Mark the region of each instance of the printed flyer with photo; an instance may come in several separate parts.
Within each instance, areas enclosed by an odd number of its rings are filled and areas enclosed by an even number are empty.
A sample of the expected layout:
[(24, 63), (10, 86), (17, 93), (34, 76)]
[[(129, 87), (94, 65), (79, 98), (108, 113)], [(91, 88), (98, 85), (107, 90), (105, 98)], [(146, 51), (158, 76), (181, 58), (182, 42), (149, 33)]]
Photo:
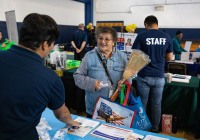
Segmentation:
[(94, 130), (91, 134), (91, 135), (102, 138), (108, 140), (126, 140), (126, 137), (127, 139), (130, 134), (131, 136), (132, 130), (130, 130), (114, 126), (107, 124), (102, 124)]
[(81, 123), (80, 128), (76, 129), (68, 129), (67, 133), (69, 134), (76, 135), (80, 137), (84, 137), (85, 136), (89, 133), (96, 127), (100, 124), (99, 123), (98, 121), (91, 120), (86, 118), (80, 117), (77, 118), (73, 121), (76, 121), (80, 123), (80, 125)]
[(119, 50), (127, 52), (132, 52), (132, 49), (131, 49), (134, 42), (138, 34), (136, 33), (122, 33), (118, 32), (118, 39), (116, 44), (116, 48)]

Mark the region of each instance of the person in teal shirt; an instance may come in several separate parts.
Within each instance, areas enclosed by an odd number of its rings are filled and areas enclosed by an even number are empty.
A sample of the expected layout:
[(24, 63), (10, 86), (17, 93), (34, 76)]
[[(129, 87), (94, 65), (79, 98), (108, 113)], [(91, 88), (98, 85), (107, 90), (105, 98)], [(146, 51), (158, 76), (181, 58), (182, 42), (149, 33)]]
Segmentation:
[(177, 31), (176, 34), (176, 36), (172, 39), (173, 45), (173, 51), (175, 56), (175, 60), (180, 60), (180, 56), (182, 52), (186, 52), (186, 50), (184, 50), (181, 46), (181, 40), (180, 42), (181, 38), (182, 40), (183, 34), (181, 31)]

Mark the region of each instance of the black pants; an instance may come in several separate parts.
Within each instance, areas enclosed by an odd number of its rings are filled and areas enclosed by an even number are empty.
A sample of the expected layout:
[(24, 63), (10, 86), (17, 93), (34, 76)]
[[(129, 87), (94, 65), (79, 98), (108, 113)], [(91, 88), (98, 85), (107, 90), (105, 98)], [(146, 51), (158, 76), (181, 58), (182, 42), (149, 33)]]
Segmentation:
[(84, 48), (80, 53), (76, 53), (76, 50), (74, 53), (74, 60), (78, 60), (82, 61), (83, 58), (86, 52)]

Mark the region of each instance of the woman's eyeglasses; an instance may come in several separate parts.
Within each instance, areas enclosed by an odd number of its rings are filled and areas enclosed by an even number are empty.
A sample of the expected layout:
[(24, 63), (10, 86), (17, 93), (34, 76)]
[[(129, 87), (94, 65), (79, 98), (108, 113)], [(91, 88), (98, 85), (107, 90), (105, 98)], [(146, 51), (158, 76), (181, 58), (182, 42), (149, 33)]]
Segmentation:
[(108, 38), (98, 37), (99, 42), (100, 41), (104, 41), (103, 40), (106, 42), (108, 42), (112, 40)]

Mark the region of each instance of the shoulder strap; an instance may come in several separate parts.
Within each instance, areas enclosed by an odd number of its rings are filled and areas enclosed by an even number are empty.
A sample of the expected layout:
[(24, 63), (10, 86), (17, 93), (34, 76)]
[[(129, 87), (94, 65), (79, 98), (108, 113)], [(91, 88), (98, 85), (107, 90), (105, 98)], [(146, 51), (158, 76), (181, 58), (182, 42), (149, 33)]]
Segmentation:
[(113, 81), (112, 81), (111, 77), (107, 68), (107, 66), (103, 60), (100, 55), (97, 51), (96, 49), (96, 51), (97, 55), (100, 60), (100, 61), (102, 64), (105, 70), (106, 74), (108, 77), (111, 83), (111, 85), (113, 85)]

